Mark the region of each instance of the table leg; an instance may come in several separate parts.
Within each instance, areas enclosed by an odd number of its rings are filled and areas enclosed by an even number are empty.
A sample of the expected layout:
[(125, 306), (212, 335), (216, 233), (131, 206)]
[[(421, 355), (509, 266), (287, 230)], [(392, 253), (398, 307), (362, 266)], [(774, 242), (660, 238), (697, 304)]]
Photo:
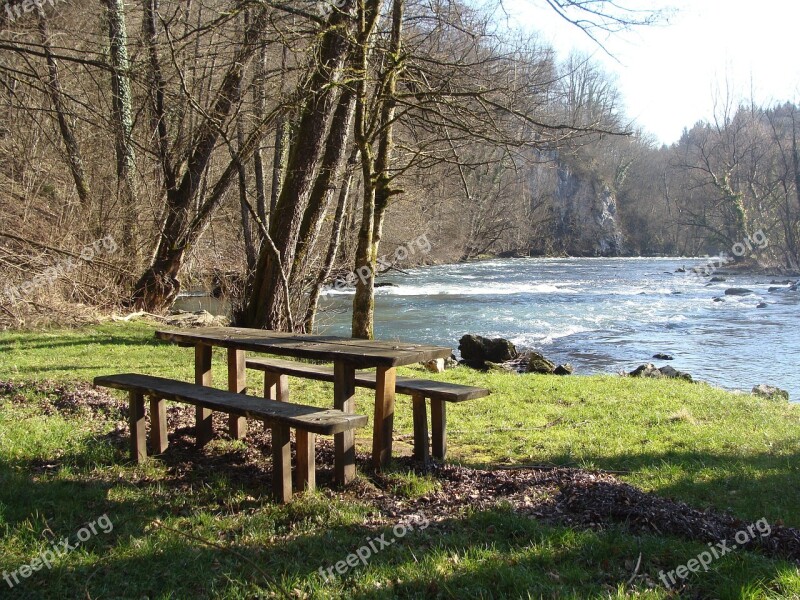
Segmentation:
[(284, 374), (279, 374), (267, 371), (264, 374), (264, 398), (277, 400), (283, 402), (288, 402), (290, 398), (288, 376)]
[(295, 432), (296, 442), (296, 487), (300, 491), (308, 490), (312, 492), (315, 488), (315, 434), (297, 428)]
[(151, 429), (151, 433), (150, 437), (152, 450), (154, 454), (162, 454), (168, 449), (167, 423), (166, 401), (160, 398), (151, 398), (150, 403)]
[(393, 424), (395, 401), (396, 368), (392, 367), (378, 367), (376, 377), (375, 403), (373, 431), (373, 465), (376, 470), (387, 464), (391, 458), (392, 448)]
[(131, 458), (136, 464), (141, 463), (147, 458), (146, 438), (145, 400), (142, 392), (129, 391), (129, 422), (131, 435), (130, 440), (130, 448)]
[[(355, 413), (355, 367), (343, 361), (335, 361), (334, 366), (334, 408), (350, 414)], [(334, 435), (335, 454), (335, 478), (338, 485), (343, 486), (349, 483), (355, 476), (355, 461), (354, 430), (345, 431)]]
[(414, 458), (424, 464), (428, 462), (429, 456), (429, 443), (426, 398), (420, 394), (412, 394), (412, 401), (413, 424), (414, 434)]
[(431, 398), (431, 418), (432, 440), (432, 450), (433, 456), (441, 460), (445, 460), (447, 443), (446, 428), (446, 402), (441, 400)]
[[(237, 393), (246, 393), (246, 384), (245, 351), (229, 348), (227, 351), (228, 365), (228, 390)], [(246, 418), (234, 415), (229, 415), (229, 433), (232, 439), (242, 440), (247, 435), (247, 422)]]
[[(195, 383), (199, 385), (208, 386), (212, 386), (212, 373), (211, 369), (212, 347), (204, 344), (197, 344), (195, 347)], [(196, 439), (197, 445), (201, 447), (210, 441), (213, 436), (212, 411), (198, 406), (196, 409)]]
[(290, 450), (290, 428), (286, 425), (272, 425), (273, 485), (273, 496), (277, 503), (285, 503), (291, 500), (292, 492)]

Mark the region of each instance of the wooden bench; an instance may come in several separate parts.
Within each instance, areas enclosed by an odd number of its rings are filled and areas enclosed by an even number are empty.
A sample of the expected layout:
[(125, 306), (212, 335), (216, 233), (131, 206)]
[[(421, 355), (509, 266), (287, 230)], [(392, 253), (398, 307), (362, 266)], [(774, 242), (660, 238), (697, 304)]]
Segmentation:
[[(397, 377), (394, 392), (411, 396), (414, 432), (414, 457), (424, 462), (428, 461), (428, 427), (426, 399), (430, 399), (431, 407), (431, 435), (434, 457), (444, 460), (446, 453), (446, 402), (461, 402), (490, 395), (489, 389), (431, 380), (402, 377)], [(264, 397), (285, 401), (289, 400), (288, 375), (328, 382), (334, 382), (334, 371), (332, 367), (271, 358), (247, 358), (246, 367), (264, 372)], [(375, 389), (376, 384), (376, 374), (372, 372), (356, 372), (356, 386)]]
[[(150, 434), (152, 451), (158, 455), (168, 448), (165, 399), (250, 419), (259, 420), (271, 427), (273, 454), (273, 493), (276, 501), (283, 503), (290, 500), (292, 493), (289, 428), (296, 429), (296, 483), (299, 490), (315, 488), (315, 434), (332, 435), (352, 430), (367, 425), (367, 416), (346, 414), (341, 411), (281, 402), (169, 379), (138, 374), (120, 374), (96, 377), (93, 385), (129, 391), (129, 417), (131, 433), (131, 458), (138, 463), (147, 457), (144, 396), (150, 396), (151, 429)], [(353, 445), (344, 452), (344, 461), (355, 465), (355, 449)]]

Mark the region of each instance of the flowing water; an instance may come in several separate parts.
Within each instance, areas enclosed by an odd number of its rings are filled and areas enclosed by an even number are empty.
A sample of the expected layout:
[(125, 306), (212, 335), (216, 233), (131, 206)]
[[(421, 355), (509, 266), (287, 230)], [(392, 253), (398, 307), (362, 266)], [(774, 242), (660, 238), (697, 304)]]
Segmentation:
[[(459, 337), (466, 333), (509, 338), (520, 349), (537, 349), (556, 362), (571, 362), (579, 374), (626, 371), (644, 363), (669, 364), (700, 379), (727, 388), (748, 389), (764, 382), (788, 390), (792, 400), (800, 400), (800, 294), (771, 282), (774, 277), (750, 275), (723, 275), (727, 281), (709, 283), (709, 278), (689, 273), (676, 273), (676, 268), (706, 265), (709, 260), (669, 258), (554, 259), (533, 258), (529, 259), (503, 259), (422, 268), (380, 279), (397, 285), (376, 289), (376, 339), (395, 339), (457, 347)], [(330, 289), (323, 296), (319, 321), (320, 332), (349, 336), (352, 292)], [(725, 289), (744, 286), (755, 293), (744, 296), (725, 296)], [(669, 363), (651, 358), (657, 351), (675, 356)]]

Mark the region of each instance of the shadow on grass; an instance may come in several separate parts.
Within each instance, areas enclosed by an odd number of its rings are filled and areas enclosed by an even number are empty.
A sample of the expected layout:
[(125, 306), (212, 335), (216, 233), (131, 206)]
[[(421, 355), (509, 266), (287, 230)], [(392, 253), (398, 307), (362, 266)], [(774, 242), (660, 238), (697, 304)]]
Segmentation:
[[(126, 464), (127, 432), (117, 431), (88, 440), (79, 448), (50, 461), (0, 462), (0, 509), (6, 527), (32, 521), (28, 535), (51, 540), (73, 534), (89, 520), (107, 514), (115, 526), (112, 532), (92, 537), (74, 554), (22, 581), (12, 592), (16, 598), (85, 597), (159, 598), (250, 597), (273, 592), (278, 597), (416, 598), (505, 598), (550, 596), (583, 597), (605, 595), (619, 588), (644, 590), (659, 583), (657, 572), (674, 568), (697, 555), (706, 546), (673, 538), (631, 534), (619, 525), (597, 530), (577, 530), (544, 523), (504, 509), (472, 511), (443, 519), (398, 539), (389, 527), (337, 523), (342, 506), (356, 502), (351, 496), (298, 497), (287, 506), (278, 506), (267, 500), (271, 482), (268, 436), (254, 430), (248, 444), (218, 441), (203, 449), (194, 448), (191, 427), (173, 431), (170, 449), (150, 466), (166, 468), (166, 473), (150, 473)], [(685, 592), (695, 597), (739, 598), (775, 579), (792, 566), (745, 551), (715, 562), (710, 572), (694, 575)], [(332, 567), (383, 534), (391, 544), (328, 583), (317, 572)], [(0, 568), (11, 571), (19, 567), (4, 556)], [(633, 570), (638, 555), (643, 558), (638, 572)], [(638, 457), (642, 464), (655, 457)], [(680, 455), (681, 460), (704, 458)]]
[(659, 453), (644, 453), (584, 457), (580, 465), (576, 465), (574, 456), (560, 455), (547, 462), (556, 466), (577, 466), (619, 473), (620, 478), (625, 479), (625, 472), (639, 473), (638, 481), (642, 480), (641, 473), (650, 473), (653, 483), (652, 487), (661, 496), (679, 499), (700, 508), (712, 507), (729, 512), (742, 519), (757, 520), (764, 517), (771, 521), (782, 520), (787, 526), (800, 527), (800, 502), (794, 490), (800, 489), (800, 452), (777, 454), (764, 453), (730, 456), (688, 450)]

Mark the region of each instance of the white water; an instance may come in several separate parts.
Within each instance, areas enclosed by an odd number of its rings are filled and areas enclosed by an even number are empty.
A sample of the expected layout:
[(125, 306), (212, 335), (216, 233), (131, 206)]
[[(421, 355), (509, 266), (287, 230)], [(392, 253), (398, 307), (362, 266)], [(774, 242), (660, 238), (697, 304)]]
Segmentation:
[[(458, 340), (465, 332), (510, 339), (520, 348), (536, 348), (559, 362), (571, 362), (579, 373), (616, 372), (648, 362), (668, 364), (651, 358), (657, 351), (674, 355), (673, 367), (690, 372), (695, 378), (729, 388), (748, 389), (764, 382), (789, 390), (792, 400), (800, 400), (800, 343), (798, 310), (800, 292), (789, 292), (766, 276), (725, 276), (728, 281), (716, 283), (698, 275), (674, 273), (678, 267), (708, 264), (708, 260), (690, 259), (621, 258), (617, 259), (507, 259), (423, 268), (381, 279), (398, 285), (376, 289), (376, 338), (399, 339), (457, 347)], [(324, 296), (319, 321), (321, 332), (349, 335), (352, 291), (329, 290)], [(724, 296), (729, 287), (746, 287), (755, 293), (747, 296)], [(722, 297), (724, 302), (714, 302), (713, 297)], [(769, 293), (768, 287), (783, 288)], [(764, 301), (767, 308), (755, 308)]]

